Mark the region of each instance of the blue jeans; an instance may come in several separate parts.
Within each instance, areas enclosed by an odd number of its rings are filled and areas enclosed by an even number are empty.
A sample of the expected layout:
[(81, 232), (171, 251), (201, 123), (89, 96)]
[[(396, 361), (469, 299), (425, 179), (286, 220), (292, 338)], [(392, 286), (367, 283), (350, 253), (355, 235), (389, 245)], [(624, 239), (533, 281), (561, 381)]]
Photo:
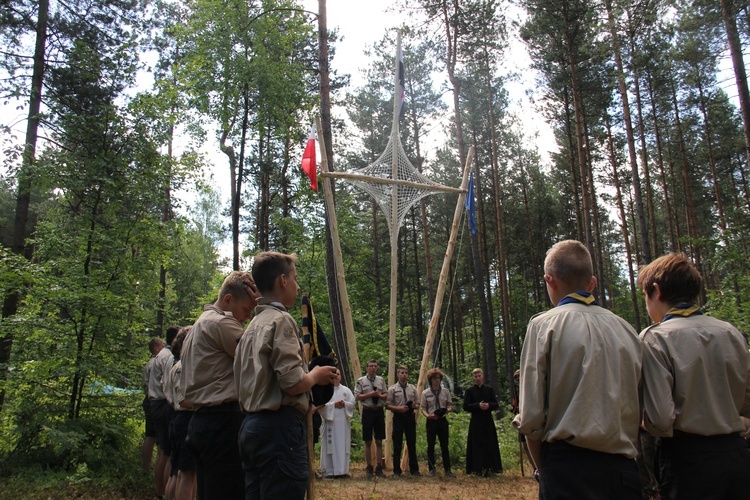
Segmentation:
[(238, 439), (243, 468), (245, 475), (245, 499), (303, 499), (309, 479), (306, 430), (303, 420), (291, 411), (265, 411), (247, 414), (241, 426)]

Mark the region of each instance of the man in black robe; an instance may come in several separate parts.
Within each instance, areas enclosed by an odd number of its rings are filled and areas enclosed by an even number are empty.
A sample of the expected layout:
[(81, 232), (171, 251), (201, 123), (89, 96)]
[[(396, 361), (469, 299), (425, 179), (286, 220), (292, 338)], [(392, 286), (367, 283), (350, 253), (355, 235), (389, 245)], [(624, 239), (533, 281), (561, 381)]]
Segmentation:
[(502, 473), (502, 466), (496, 430), (493, 420), (492, 412), (498, 409), (498, 405), (493, 388), (483, 384), (484, 375), (482, 370), (478, 368), (471, 372), (475, 385), (465, 390), (463, 409), (471, 413), (467, 442), (466, 465), (466, 473), (480, 476), (495, 473)]

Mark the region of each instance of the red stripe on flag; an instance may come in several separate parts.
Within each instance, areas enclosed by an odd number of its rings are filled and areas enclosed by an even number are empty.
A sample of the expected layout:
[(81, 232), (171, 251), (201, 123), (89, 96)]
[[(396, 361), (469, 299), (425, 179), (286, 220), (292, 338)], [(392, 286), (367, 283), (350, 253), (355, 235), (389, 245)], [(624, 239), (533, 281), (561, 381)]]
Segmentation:
[(302, 158), (302, 170), (309, 176), (311, 183), (311, 188), (315, 191), (317, 191), (317, 171), (314, 130), (311, 130), (311, 134), (307, 142)]

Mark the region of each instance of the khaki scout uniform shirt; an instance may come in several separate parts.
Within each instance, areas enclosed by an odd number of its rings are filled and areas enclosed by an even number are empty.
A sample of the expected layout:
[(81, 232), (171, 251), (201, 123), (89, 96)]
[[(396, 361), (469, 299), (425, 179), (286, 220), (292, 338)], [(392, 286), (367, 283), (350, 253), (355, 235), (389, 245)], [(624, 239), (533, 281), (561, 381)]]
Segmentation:
[(151, 355), (151, 356), (146, 364), (143, 369), (142, 376), (142, 387), (146, 396), (148, 396), (148, 388), (150, 376), (150, 372), (153, 367), (156, 357), (155, 355)]
[(196, 410), (204, 406), (214, 406), (229, 402), (238, 401), (234, 382), (233, 365), (237, 344), (243, 333), (242, 325), (233, 317), (231, 312), (224, 311), (214, 305), (205, 305), (203, 313), (195, 323), (185, 340), (181, 354), (182, 372), (180, 382), (181, 400), (188, 400)]
[(280, 303), (275, 302), (271, 304), (259, 304), (256, 310), (256, 315), (250, 323), (238, 346), (234, 366), (235, 377), (234, 382), (242, 410), (249, 413), (266, 410), (275, 411), (283, 407), (292, 407), (301, 417), (306, 414), (309, 406), (309, 393), (292, 396), (284, 392), (302, 380), (308, 371), (298, 327), (294, 319)]
[(397, 406), (406, 406), (408, 400), (418, 404), (419, 400), (416, 387), (413, 385), (407, 383), (406, 387), (402, 387), (398, 382), (388, 389), (386, 401), (386, 405)]
[(425, 411), (428, 415), (433, 414), (436, 409), (441, 408), (452, 408), (452, 399), (450, 391), (446, 388), (441, 387), (437, 397), (430, 387), (426, 388), (421, 395), (421, 409)]
[(533, 439), (549, 442), (561, 440), (582, 448), (634, 458), (640, 423), (639, 384), (641, 379), (642, 347), (637, 334), (628, 323), (611, 312), (596, 305), (569, 303), (531, 317), (521, 353), (520, 412), (512, 423), (519, 431)]
[(181, 360), (179, 360), (173, 364), (165, 381), (164, 388), (167, 401), (169, 402), (176, 411), (186, 410), (179, 404), (180, 399), (179, 398), (180, 379), (182, 368), (182, 364)]
[(644, 346), (643, 384), (644, 406), (644, 423), (647, 431), (655, 436), (671, 437), (674, 430), (706, 436), (726, 434), (745, 431), (741, 416), (750, 417), (750, 356), (745, 338), (734, 326), (718, 319), (702, 315), (693, 315), (688, 317), (677, 316), (645, 329), (641, 334)]
[[(387, 388), (384, 379), (381, 377), (376, 375), (374, 381), (370, 381), (367, 376), (362, 377), (357, 380), (354, 393), (355, 399), (361, 394), (365, 394), (373, 392), (377, 386), (380, 390), (381, 394), (387, 394)], [(373, 402), (372, 397), (359, 401), (363, 408), (376, 409), (385, 408), (385, 399), (377, 398), (377, 402)]]
[(149, 376), (148, 391), (149, 398), (153, 400), (164, 400), (166, 396), (163, 389), (165, 380), (173, 363), (173, 356), (168, 346), (164, 346), (154, 359), (154, 363), (151, 368)]

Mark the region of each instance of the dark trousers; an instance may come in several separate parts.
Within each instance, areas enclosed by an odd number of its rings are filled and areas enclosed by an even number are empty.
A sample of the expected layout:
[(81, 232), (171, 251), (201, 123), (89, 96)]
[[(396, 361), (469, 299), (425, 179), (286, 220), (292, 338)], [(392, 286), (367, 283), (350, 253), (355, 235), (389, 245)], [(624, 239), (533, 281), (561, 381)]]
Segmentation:
[(169, 456), (171, 453), (171, 443), (169, 439), (169, 427), (174, 411), (165, 398), (158, 400), (151, 400), (150, 407), (151, 416), (155, 424), (156, 438), (156, 443), (163, 455)]
[(540, 467), (540, 500), (577, 499), (641, 500), (641, 488), (637, 466), (634, 459), (630, 459), (622, 455), (605, 453), (574, 446), (562, 441), (542, 443), (542, 457)]
[(394, 473), (401, 473), (401, 458), (403, 442), (405, 436), (409, 460), (409, 466), (410, 472), (414, 473), (419, 472), (419, 467), (416, 450), (416, 423), (413, 412), (409, 412), (402, 414), (394, 414), (392, 435), (393, 445), (393, 469)]
[(727, 500), (750, 499), (750, 453), (744, 439), (738, 434), (711, 436), (701, 436), (675, 431), (675, 438), (662, 438), (657, 453), (657, 477), (659, 484), (660, 498), (666, 500), (674, 499)]
[(185, 442), (193, 412), (184, 410), (175, 412), (175, 414), (170, 425), (170, 441), (172, 445), (172, 452), (170, 455), (171, 471), (171, 475), (175, 475), (178, 471), (182, 471), (186, 472), (195, 471), (195, 461), (192, 453), (187, 447)]
[(247, 414), (243, 421), (238, 439), (243, 468), (245, 475), (245, 496), (246, 500), (257, 499), (278, 499), (291, 500), (304, 498), (309, 478), (308, 469), (307, 441), (305, 424), (300, 416), (290, 411), (265, 411)]
[(237, 441), (238, 434), (243, 416), (235, 402), (213, 407), (204, 407), (194, 413), (189, 423), (186, 445), (192, 452), (195, 460), (197, 481), (197, 491), (199, 500), (243, 499), (244, 495), (244, 480)]
[(444, 469), (447, 473), (451, 471), (450, 455), (448, 444), (449, 438), (449, 424), (446, 418), (440, 418), (436, 420), (427, 419), (426, 425), (427, 442), (428, 446), (427, 450), (429, 470), (435, 470), (435, 447), (436, 437), (439, 439)]

